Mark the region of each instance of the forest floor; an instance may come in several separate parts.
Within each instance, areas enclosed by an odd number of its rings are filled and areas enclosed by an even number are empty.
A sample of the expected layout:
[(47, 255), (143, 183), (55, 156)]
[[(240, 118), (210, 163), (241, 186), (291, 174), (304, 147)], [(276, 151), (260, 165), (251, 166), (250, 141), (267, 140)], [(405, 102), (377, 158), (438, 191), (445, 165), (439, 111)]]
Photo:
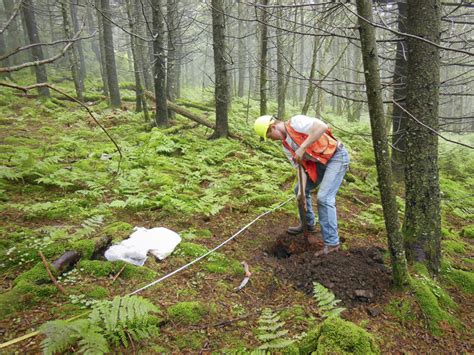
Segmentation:
[[(122, 273), (99, 255), (93, 260), (82, 261), (60, 280), (68, 295), (52, 291), (46, 296), (24, 294), (18, 300), (19, 307), (0, 317), (0, 338), (3, 342), (33, 331), (48, 320), (69, 318), (84, 311), (90, 300), (126, 294), (174, 270), (222, 242), (264, 211), (291, 196), (292, 177), (289, 165), (280, 156), (274, 164), (268, 157), (241, 147), (238, 142), (210, 142), (205, 140), (207, 130), (188, 126), (186, 121), (175, 122), (181, 129), (166, 132), (172, 137), (169, 141), (157, 131), (144, 132), (138, 118), (128, 113), (107, 112), (101, 119), (116, 137), (136, 128), (136, 140), (120, 141), (125, 153), (131, 157), (122, 164), (123, 179), (109, 183), (116, 164), (100, 159), (102, 153), (113, 154), (113, 149), (98, 130), (86, 133), (90, 126), (76, 123), (83, 113), (68, 114), (56, 103), (50, 105), (50, 111), (33, 112), (34, 100), (14, 98), (0, 121), (2, 180), (0, 187), (3, 202), (0, 245), (6, 258), (0, 262), (0, 297), (17, 288), (15, 280), (38, 262), (37, 250), (42, 250), (51, 262), (76, 242), (112, 232), (115, 241), (128, 237), (132, 227), (167, 227), (180, 233), (183, 241), (172, 255), (159, 263), (150, 257), (143, 268), (131, 268)], [(177, 352), (206, 353), (210, 352), (243, 351), (258, 347), (260, 343), (255, 336), (262, 309), (269, 308), (280, 315), (290, 336), (296, 339), (323, 320), (312, 293), (314, 280), (333, 292), (345, 309), (341, 317), (355, 323), (374, 335), (382, 352), (445, 353), (468, 353), (474, 351), (472, 332), (474, 328), (472, 284), (458, 285), (444, 275), (439, 278), (439, 284), (455, 302), (456, 306), (445, 310), (457, 321), (437, 323), (438, 332), (429, 327), (430, 321), (411, 289), (400, 291), (392, 287), (387, 244), (376, 187), (372, 153), (368, 144), (351, 142), (353, 163), (351, 174), (355, 182), (344, 182), (338, 197), (340, 233), (345, 240), (340, 251), (317, 257), (313, 255), (323, 243), (308, 245), (302, 236), (291, 236), (286, 233), (287, 226), (297, 223), (295, 201), (259, 220), (211, 257), (140, 293), (160, 308), (162, 320), (159, 337), (121, 349), (124, 353)], [(450, 267), (472, 274), (473, 238), (467, 234), (472, 226), (473, 201), (469, 198), (466, 203), (445, 206), (443, 254)], [(174, 318), (167, 310), (177, 303), (200, 302), (204, 309), (196, 323)], [(474, 188), (472, 179), (453, 186), (454, 177), (445, 181), (446, 193), (454, 200), (465, 197)], [(40, 353), (41, 335), (20, 342), (0, 352)], [(240, 291), (235, 291), (244, 276), (240, 261), (247, 261), (252, 273), (249, 283)], [(178, 162), (199, 145), (204, 146), (201, 155), (189, 157), (190, 161), (181, 166)], [(143, 153), (143, 146), (164, 158), (159, 162)], [(92, 218), (95, 223), (88, 230), (83, 223)], [(183, 182), (184, 188), (175, 188), (176, 181)], [(154, 163), (165, 167), (153, 171)], [(154, 146), (153, 135), (157, 135), (158, 144)], [(160, 174), (159, 182), (151, 179)]]

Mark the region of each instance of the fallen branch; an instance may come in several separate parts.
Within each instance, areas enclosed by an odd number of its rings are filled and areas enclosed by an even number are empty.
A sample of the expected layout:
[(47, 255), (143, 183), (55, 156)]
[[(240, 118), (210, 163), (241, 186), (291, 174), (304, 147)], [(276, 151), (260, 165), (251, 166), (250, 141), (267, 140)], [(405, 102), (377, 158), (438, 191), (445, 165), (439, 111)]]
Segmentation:
[(123, 271), (125, 269), (126, 265), (125, 264), (113, 278), (111, 283), (114, 283)]
[(52, 274), (45, 257), (43, 253), (40, 251), (39, 250), (39, 254), (45, 267), (48, 274), (53, 283), (59, 291), (65, 295), (67, 294), (65, 290), (57, 281), (53, 274)]

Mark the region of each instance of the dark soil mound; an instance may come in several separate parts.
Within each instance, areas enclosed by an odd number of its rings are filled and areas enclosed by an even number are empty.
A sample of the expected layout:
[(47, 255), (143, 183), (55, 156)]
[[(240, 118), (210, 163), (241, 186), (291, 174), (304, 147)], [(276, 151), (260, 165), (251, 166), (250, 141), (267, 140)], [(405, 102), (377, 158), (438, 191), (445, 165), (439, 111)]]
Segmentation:
[[(296, 287), (303, 290), (309, 294), (313, 293), (313, 281), (320, 283), (332, 291), (338, 298), (342, 300), (345, 306), (354, 307), (360, 304), (374, 303), (389, 291), (391, 281), (390, 270), (386, 268), (383, 262), (383, 249), (374, 247), (353, 249), (346, 251), (340, 251), (316, 257), (314, 255), (314, 249), (320, 250), (322, 246), (315, 246), (305, 242), (301, 242), (302, 237), (300, 237), (301, 248), (294, 247), (296, 253), (289, 255), (292, 248), (283, 248), (284, 243), (280, 237), (273, 250), (275, 256), (283, 258), (279, 260), (279, 273), (282, 278), (294, 283)], [(286, 250), (286, 256), (277, 254)], [(294, 237), (289, 237), (289, 246)]]

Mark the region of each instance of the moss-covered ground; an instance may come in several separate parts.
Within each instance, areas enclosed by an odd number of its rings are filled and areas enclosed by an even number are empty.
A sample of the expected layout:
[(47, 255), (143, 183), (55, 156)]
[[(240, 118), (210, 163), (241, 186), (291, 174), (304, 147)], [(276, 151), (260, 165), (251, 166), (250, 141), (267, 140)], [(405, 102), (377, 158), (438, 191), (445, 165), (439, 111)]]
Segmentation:
[[(54, 99), (44, 101), (17, 96), (15, 92), (0, 88), (0, 215), (0, 339), (8, 340), (35, 330), (46, 320), (68, 318), (83, 312), (95, 300), (129, 293), (193, 260), (222, 242), (260, 214), (290, 197), (295, 176), (276, 142), (263, 144), (252, 133), (252, 119), (258, 115), (258, 102), (234, 99), (230, 116), (230, 128), (246, 141), (228, 139), (209, 141), (210, 130), (179, 116), (166, 128), (151, 128), (140, 113), (135, 113), (131, 104), (125, 104), (127, 110), (111, 110), (101, 101), (91, 102), (89, 106), (121, 147), (122, 159), (113, 145), (80, 107), (67, 101)], [(413, 267), (411, 287), (403, 292), (393, 291), (377, 303), (344, 311), (345, 320), (321, 320), (315, 301), (278, 277), (274, 259), (266, 253), (275, 236), (297, 220), (293, 202), (260, 220), (216, 253), (189, 268), (141, 293), (162, 309), (166, 319), (157, 338), (135, 345), (145, 353), (156, 352), (251, 350), (261, 345), (255, 336), (256, 322), (263, 307), (278, 311), (294, 343), (320, 353), (431, 352), (468, 351), (472, 320), (467, 309), (472, 309), (473, 277), (474, 155), (471, 151), (442, 143), (440, 150), (441, 187), (443, 194), (443, 263), (439, 278), (433, 281), (421, 267)], [(351, 170), (338, 195), (341, 234), (345, 237), (347, 248), (371, 245), (386, 247), (382, 214), (367, 119), (355, 124), (328, 112), (325, 117), (334, 124), (334, 133), (343, 140), (351, 156)], [(106, 237), (117, 243), (128, 236), (134, 226), (151, 227), (163, 226), (179, 232), (183, 240), (174, 253), (160, 263), (150, 257), (143, 268), (110, 262), (93, 253), (97, 240)], [(81, 262), (58, 279), (68, 294), (62, 294), (52, 285), (39, 255), (40, 250), (51, 263), (69, 249), (81, 252)], [(198, 115), (213, 106), (211, 94), (185, 89), (182, 104)], [(10, 351), (33, 352), (39, 349), (39, 338), (33, 338), (10, 347)], [(240, 292), (234, 292), (244, 275), (241, 263), (244, 259), (251, 265), (251, 282)], [(403, 217), (403, 197), (399, 193), (400, 216)], [(460, 137), (473, 144), (473, 135)], [(298, 113), (298, 109), (290, 106), (287, 113)], [(269, 111), (277, 111), (272, 103)]]

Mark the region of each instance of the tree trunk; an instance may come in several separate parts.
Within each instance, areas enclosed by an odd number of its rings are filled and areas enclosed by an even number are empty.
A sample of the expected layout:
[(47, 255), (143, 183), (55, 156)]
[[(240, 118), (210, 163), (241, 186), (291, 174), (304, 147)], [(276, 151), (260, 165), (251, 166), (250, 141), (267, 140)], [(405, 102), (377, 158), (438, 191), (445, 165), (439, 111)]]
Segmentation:
[(319, 48), (319, 38), (320, 37), (316, 36), (314, 38), (312, 56), (312, 61), (309, 76), (309, 81), (305, 99), (304, 104), (302, 110), (302, 115), (306, 115), (309, 109), (315, 89), (315, 85), (312, 82), (312, 80), (315, 80), (315, 76), (317, 60), (317, 55)]
[[(143, 109), (144, 114), (145, 122), (149, 122), (148, 110), (145, 97), (140, 74), (143, 66), (140, 58), (138, 54), (139, 50), (137, 48), (137, 39), (134, 35), (130, 35), (131, 48), (133, 64), (133, 68), (136, 85), (136, 111), (140, 113)], [(136, 22), (135, 22), (138, 17), (136, 13), (132, 10), (132, 6), (130, 0), (126, 0), (126, 5), (127, 15), (129, 23), (130, 32), (135, 34), (136, 26)]]
[[(408, 282), (408, 274), (406, 260), (403, 245), (403, 239), (400, 230), (396, 197), (392, 187), (392, 181), (388, 143), (384, 122), (384, 115), (381, 82), (379, 74), (379, 68), (375, 32), (374, 28), (366, 22), (359, 18), (358, 20), (367, 92), (373, 144), (375, 155), (379, 188), (388, 238), (388, 244), (391, 257), (393, 281), (396, 286), (402, 286)], [(373, 18), (370, 0), (357, 0), (357, 11), (360, 16), (372, 22)]]
[(105, 52), (105, 66), (107, 78), (108, 86), (110, 94), (110, 103), (112, 107), (121, 107), (121, 101), (115, 60), (114, 45), (112, 27), (112, 23), (107, 18), (111, 18), (112, 14), (110, 10), (109, 0), (101, 0), (101, 10), (105, 17), (104, 16), (102, 20)]
[[(281, 20), (283, 13), (281, 7), (278, 7), (277, 12), (277, 18), (279, 19), (277, 22), (276, 35), (277, 49), (276, 47), (277, 65), (277, 106), (278, 104), (277, 113), (277, 117), (282, 120), (285, 118), (285, 90), (285, 77), (284, 56), (285, 54), (283, 40), (283, 32), (281, 27), (283, 26), (283, 21)], [(281, 6), (281, 0), (277, 3)]]
[[(259, 88), (260, 94), (260, 115), (267, 115), (267, 72), (268, 40), (268, 30), (267, 26), (268, 16), (268, 9), (264, 7), (260, 10), (261, 12), (260, 37), (260, 73), (259, 71), (260, 84)], [(264, 6), (268, 5), (268, 0), (262, 0), (260, 4)]]
[[(406, 113), (398, 105), (393, 105), (392, 114), (392, 149), (391, 164), (393, 175), (397, 181), (403, 181), (404, 177), (405, 161), (405, 151), (406, 147), (405, 143), (407, 118)], [(399, 105), (405, 108), (405, 101), (407, 92), (406, 87), (407, 61), (407, 44), (403, 37), (401, 41), (397, 43), (397, 48), (393, 80), (394, 87), (393, 96), (393, 100)], [(398, 1), (398, 31), (406, 33), (407, 29), (406, 26), (407, 6), (405, 2)]]
[(164, 43), (164, 23), (162, 9), (162, 4), (161, 0), (152, 0), (152, 4), (153, 8), (152, 12), (153, 16), (153, 25), (155, 40), (153, 41), (154, 59), (154, 79), (156, 102), (156, 112), (155, 121), (157, 126), (166, 126), (169, 124), (168, 117), (168, 112), (166, 102), (167, 89), (166, 88), (166, 71)]
[[(81, 91), (84, 91), (84, 82), (86, 75), (86, 69), (84, 53), (82, 44), (82, 40), (78, 40), (74, 45), (77, 54), (79, 58), (79, 79), (81, 86)], [(72, 0), (70, 7), (71, 16), (74, 32), (74, 34), (78, 32), (80, 28), (77, 13), (79, 5), (79, 0)]]
[[(71, 72), (75, 88), (77, 99), (82, 102), (84, 101), (83, 92), (83, 83), (81, 79), (80, 68), (80, 63), (78, 59), (78, 53), (74, 44), (73, 47), (68, 51), (67, 55), (69, 60)], [(68, 12), (68, 5), (69, 5), (67, 0), (62, 0), (60, 3), (63, 22), (64, 32), (67, 39), (73, 38), (73, 33), (69, 19)]]
[[(413, 38), (407, 38), (408, 50), (407, 93), (407, 110), (415, 119), (411, 118), (407, 120), (405, 179), (406, 191), (406, 202), (404, 228), (405, 246), (409, 261), (425, 262), (431, 271), (436, 274), (439, 270), (441, 255), (441, 231), (440, 198), (438, 167), (438, 137), (423, 125), (438, 131), (439, 77), (439, 49), (434, 46)], [(409, 0), (407, 10), (408, 16), (407, 27), (408, 33), (438, 43), (440, 42), (441, 22), (441, 5), (439, 0)]]
[[(167, 61), (167, 96), (168, 100), (175, 102), (176, 98), (177, 81), (176, 68), (177, 61), (176, 60), (177, 55), (178, 29), (178, 7), (177, 0), (167, 0), (167, 20), (168, 30)], [(170, 110), (167, 115), (171, 118), (174, 118), (174, 113)]]
[[(246, 55), (244, 41), (241, 37), (238, 40), (238, 84), (237, 97), (244, 97), (245, 74), (246, 62)], [(238, 18), (240, 19), (244, 19), (243, 2), (239, 0), (238, 3)], [(241, 20), (238, 23), (238, 31), (237, 36), (243, 37), (244, 33), (244, 22)]]
[(100, 60), (101, 74), (103, 85), (103, 92), (107, 99), (110, 104), (110, 99), (108, 79), (106, 69), (106, 63), (105, 48), (104, 41), (103, 18), (99, 10), (101, 7), (101, 0), (95, 0), (95, 5), (97, 9), (98, 31), (99, 42), (100, 56)]
[(225, 24), (223, 0), (211, 0), (212, 14), (213, 40), (214, 65), (215, 71), (215, 95), (216, 117), (216, 129), (210, 138), (214, 139), (227, 137), (229, 132), (228, 125), (228, 110), (230, 98), (230, 89), (228, 79), (227, 63), (226, 62)]
[[(18, 14), (10, 24), (6, 31), (5, 48), (10, 50), (21, 46), (20, 35), (19, 37), (20, 31), (17, 20), (18, 18)], [(3, 0), (5, 11), (5, 20), (9, 19), (13, 14), (15, 8), (13, 0)], [(16, 65), (21, 64), (21, 53), (12, 57), (11, 62)]]
[[(22, 4), (22, 13), (24, 18), (29, 41), (32, 44), (37, 43), (41, 43), (36, 22), (34, 5), (33, 4), (33, 0), (24, 0)], [(38, 65), (34, 67), (35, 71), (36, 79), (37, 83), (46, 83), (48, 79), (45, 65)], [(42, 46), (34, 46), (31, 50), (33, 61), (40, 61), (44, 59), (42, 48)], [(39, 87), (38, 90), (39, 95), (43, 97), (50, 97), (50, 93), (48, 87)]]

